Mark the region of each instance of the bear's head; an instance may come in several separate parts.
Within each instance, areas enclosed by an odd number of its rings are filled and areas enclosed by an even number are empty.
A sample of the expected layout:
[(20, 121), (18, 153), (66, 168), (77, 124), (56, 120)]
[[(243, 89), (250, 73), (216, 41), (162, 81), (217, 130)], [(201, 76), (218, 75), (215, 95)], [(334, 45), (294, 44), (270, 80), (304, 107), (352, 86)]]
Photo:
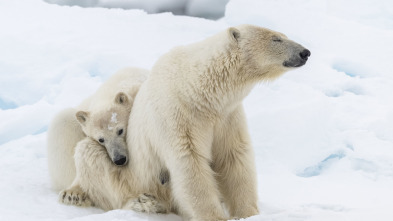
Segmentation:
[(291, 69), (299, 67), (305, 64), (311, 54), (310, 51), (299, 44), (287, 38), (284, 34), (277, 32), (268, 29), (250, 25), (242, 25), (230, 28), (226, 31), (232, 42), (237, 48), (239, 53), (241, 65), (247, 74), (252, 75), (246, 77), (261, 80), (272, 80), (279, 76), (283, 73)]
[(95, 140), (106, 148), (108, 154), (111, 160), (118, 166), (125, 165), (128, 160), (128, 153), (125, 139), (128, 120), (132, 105), (132, 98), (129, 98), (124, 92), (119, 92), (115, 98), (112, 105), (105, 107), (98, 111), (79, 111), (76, 113), (76, 117), (80, 124), (85, 135)]

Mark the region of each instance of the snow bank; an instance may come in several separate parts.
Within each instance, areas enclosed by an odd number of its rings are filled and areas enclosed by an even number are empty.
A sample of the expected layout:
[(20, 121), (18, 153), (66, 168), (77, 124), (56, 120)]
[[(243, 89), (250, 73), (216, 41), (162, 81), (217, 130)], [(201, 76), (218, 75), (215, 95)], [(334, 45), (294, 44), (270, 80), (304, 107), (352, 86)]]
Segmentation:
[(86, 0), (82, 1), (78, 0), (45, 0), (46, 2), (51, 3), (62, 5), (88, 7), (120, 8), (127, 9), (141, 9), (149, 13), (171, 12), (176, 15), (184, 15), (207, 18), (210, 19), (217, 19), (223, 17), (225, 10), (225, 6), (229, 0)]
[(114, 72), (126, 66), (151, 67), (159, 56), (175, 46), (198, 41), (230, 26), (246, 23), (267, 27), (281, 32), (310, 49), (312, 55), (306, 66), (288, 73), (275, 82), (259, 84), (244, 102), (256, 155), (261, 214), (245, 220), (387, 220), (392, 217), (391, 202), (393, 195), (393, 110), (393, 81), (391, 56), (393, 49), (392, 7), (390, 1), (341, 1), (303, 0), (295, 2), (287, 0), (268, 1), (250, 0), (231, 0), (226, 7), (225, 17), (217, 22), (166, 13), (150, 15), (140, 10), (130, 10), (95, 8), (85, 8), (51, 5), (38, 0), (15, 0), (11, 1), (0, 1), (0, 24), (3, 33), (0, 37), (0, 166), (0, 220), (182, 220), (176, 215), (150, 215), (118, 210), (107, 212), (94, 208), (79, 208), (57, 204), (57, 193), (50, 189), (46, 160), (46, 130), (51, 118), (58, 110), (75, 105), (95, 91), (98, 86)]

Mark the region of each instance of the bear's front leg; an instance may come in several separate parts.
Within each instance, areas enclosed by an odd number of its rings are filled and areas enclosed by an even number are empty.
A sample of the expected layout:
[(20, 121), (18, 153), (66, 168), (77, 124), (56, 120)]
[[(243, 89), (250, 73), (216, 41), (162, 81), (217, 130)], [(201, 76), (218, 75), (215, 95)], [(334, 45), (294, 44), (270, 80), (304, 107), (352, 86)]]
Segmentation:
[(170, 211), (169, 210), (166, 206), (166, 205), (160, 202), (154, 196), (144, 193), (146, 194), (141, 194), (136, 198), (131, 199), (121, 208), (123, 209), (134, 210), (132, 211), (151, 213), (167, 213)]
[(93, 204), (88, 195), (88, 194), (83, 191), (79, 185), (73, 185), (73, 186), (67, 189), (60, 192), (59, 195), (59, 201), (64, 204), (71, 205), (79, 206), (84, 207), (88, 207), (93, 206)]
[(198, 136), (193, 136), (189, 129), (183, 129), (188, 133), (177, 132), (177, 139), (173, 145), (167, 145), (163, 146), (162, 156), (164, 157), (171, 177), (171, 184), (173, 197), (181, 214), (189, 220), (207, 221), (208, 220), (226, 220), (224, 211), (221, 205), (217, 183), (215, 179), (214, 174), (210, 166), (211, 156), (212, 130), (204, 128), (204, 130), (198, 130)]
[(256, 171), (254, 159), (254, 153), (251, 144), (247, 128), (245, 115), (242, 107), (240, 107), (220, 123), (215, 129), (215, 138), (213, 144), (213, 160), (212, 169), (218, 174), (217, 179), (219, 183), (220, 190), (225, 202), (228, 207), (231, 217), (236, 218), (244, 218), (258, 214), (257, 199), (257, 194)]

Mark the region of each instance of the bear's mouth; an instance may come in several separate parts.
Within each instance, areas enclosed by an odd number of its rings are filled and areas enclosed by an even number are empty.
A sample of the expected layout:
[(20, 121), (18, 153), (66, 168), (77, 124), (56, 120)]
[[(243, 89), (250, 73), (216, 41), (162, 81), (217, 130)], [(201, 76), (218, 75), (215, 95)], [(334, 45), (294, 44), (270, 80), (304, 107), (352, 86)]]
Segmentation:
[(292, 68), (304, 66), (302, 65), (306, 64), (307, 60), (308, 59), (304, 59), (300, 60), (300, 59), (297, 61), (284, 61), (283, 64), (284, 67), (292, 67)]

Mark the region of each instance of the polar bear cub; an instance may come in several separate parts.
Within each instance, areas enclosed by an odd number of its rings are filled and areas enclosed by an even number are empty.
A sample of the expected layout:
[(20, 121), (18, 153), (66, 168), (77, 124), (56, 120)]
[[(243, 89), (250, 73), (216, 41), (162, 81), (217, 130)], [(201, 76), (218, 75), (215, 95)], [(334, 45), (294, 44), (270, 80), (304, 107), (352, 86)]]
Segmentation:
[(126, 209), (140, 212), (155, 213), (167, 213), (170, 209), (170, 205), (165, 200), (159, 199), (154, 195), (142, 193), (137, 189), (133, 188), (133, 185), (129, 182), (137, 181), (137, 179), (133, 179), (132, 171), (125, 167), (116, 166), (110, 159), (105, 148), (102, 148), (101, 144), (89, 137), (86, 137), (77, 144), (75, 148), (75, 156), (76, 176), (71, 186), (60, 192), (59, 199), (62, 203), (79, 206), (89, 206), (93, 205), (105, 210), (120, 209)]
[(76, 108), (69, 108), (62, 111), (54, 117), (48, 130), (48, 166), (53, 188), (56, 190), (61, 190), (70, 186), (75, 177), (74, 149), (77, 143), (86, 137), (90, 137), (97, 141), (105, 147), (112, 161), (117, 165), (122, 165), (126, 164), (128, 160), (127, 155), (128, 155), (125, 141), (126, 128), (134, 97), (138, 91), (140, 86), (145, 80), (148, 74), (147, 70), (132, 68), (127, 68), (118, 72), (111, 77), (91, 96), (86, 99)]
[[(83, 177), (83, 172), (86, 168), (80, 168), (75, 158), (84, 161), (89, 159), (88, 155), (83, 156), (79, 155), (75, 156), (75, 151), (78, 147), (86, 145), (94, 147), (102, 152), (103, 151), (104, 160), (109, 164), (113, 163), (117, 166), (122, 166), (126, 164), (128, 160), (127, 145), (126, 147), (125, 138), (128, 120), (134, 98), (138, 91), (140, 86), (145, 80), (148, 74), (147, 70), (135, 68), (128, 68), (118, 72), (110, 78), (91, 96), (85, 100), (76, 108), (69, 108), (62, 111), (54, 118), (48, 131), (48, 162), (50, 175), (54, 189), (61, 190), (60, 199), (62, 203), (80, 206), (89, 206), (95, 204), (85, 191), (89, 191), (88, 181), (89, 177)], [(138, 201), (127, 208), (142, 211), (150, 211), (157, 212), (146, 207), (147, 202), (155, 204), (154, 197), (142, 193), (136, 201)], [(107, 200), (105, 198), (96, 204), (103, 209), (109, 209), (114, 206), (103, 204), (100, 202)], [(98, 168), (94, 168), (102, 172), (105, 170)]]

